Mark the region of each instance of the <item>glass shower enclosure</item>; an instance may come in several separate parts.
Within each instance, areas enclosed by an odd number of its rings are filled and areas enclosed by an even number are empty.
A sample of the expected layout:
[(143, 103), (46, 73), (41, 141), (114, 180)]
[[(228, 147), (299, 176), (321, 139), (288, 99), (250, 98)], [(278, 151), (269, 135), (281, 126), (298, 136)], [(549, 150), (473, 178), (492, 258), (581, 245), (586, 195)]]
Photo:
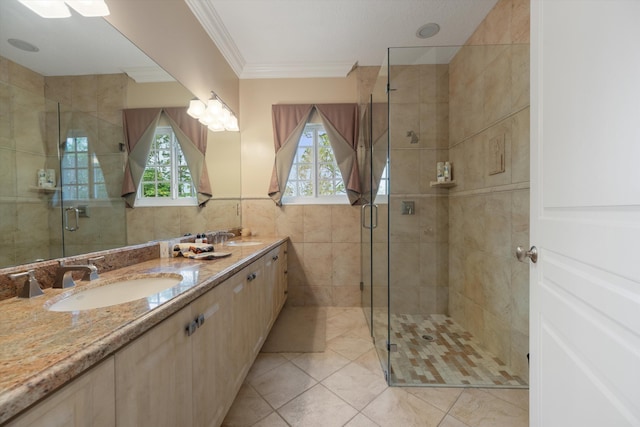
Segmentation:
[[(366, 203), (362, 208), (362, 304), (385, 376), (390, 385), (404, 386), (527, 387), (528, 373), (528, 270), (523, 269), (512, 254), (512, 247), (528, 244), (528, 67), (528, 45), (466, 46), (390, 48), (371, 92), (369, 104), (364, 107), (362, 131), (366, 142), (365, 171)], [(443, 171), (445, 164), (449, 167), (448, 177)]]
[(6, 267), (126, 245), (126, 226), (124, 206), (120, 194), (125, 153), (119, 148), (123, 138), (121, 112), (125, 101), (126, 75), (42, 77), (23, 67), (10, 67), (17, 77), (10, 81), (0, 81), (0, 129), (1, 173), (4, 184), (0, 197), (0, 212), (2, 216), (0, 267)]

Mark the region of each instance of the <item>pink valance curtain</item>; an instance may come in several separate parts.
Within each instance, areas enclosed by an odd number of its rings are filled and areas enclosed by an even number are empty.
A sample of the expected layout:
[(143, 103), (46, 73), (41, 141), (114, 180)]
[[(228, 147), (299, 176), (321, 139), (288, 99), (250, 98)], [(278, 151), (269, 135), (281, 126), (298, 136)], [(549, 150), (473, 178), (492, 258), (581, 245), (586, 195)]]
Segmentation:
[(190, 170), (196, 191), (199, 205), (203, 206), (212, 197), (211, 188), (205, 161), (206, 148), (207, 128), (186, 114), (186, 108), (175, 107), (177, 108), (151, 108), (129, 109), (123, 111), (123, 121), (125, 144), (129, 155), (125, 170), (122, 191), (122, 195), (128, 206), (133, 208), (138, 187), (142, 178), (157, 125), (162, 114), (166, 115), (181, 147)]
[(355, 204), (360, 198), (361, 191), (357, 160), (357, 150), (359, 123), (358, 104), (299, 104), (297, 105), (272, 105), (274, 140), (276, 157), (269, 189), (269, 196), (275, 201), (277, 205), (281, 205), (283, 195), (302, 132), (314, 109), (318, 112), (326, 131), (344, 181), (350, 203)]

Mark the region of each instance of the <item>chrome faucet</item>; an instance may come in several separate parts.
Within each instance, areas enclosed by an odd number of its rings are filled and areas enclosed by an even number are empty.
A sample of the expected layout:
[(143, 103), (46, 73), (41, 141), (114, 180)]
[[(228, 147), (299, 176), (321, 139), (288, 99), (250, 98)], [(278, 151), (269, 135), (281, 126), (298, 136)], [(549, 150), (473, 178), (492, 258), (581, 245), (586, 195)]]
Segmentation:
[(228, 238), (232, 238), (235, 237), (235, 234), (228, 232), (223, 231), (219, 231), (214, 234), (213, 241), (213, 243), (220, 243), (224, 244), (227, 240)]
[(18, 296), (20, 298), (30, 298), (44, 294), (35, 276), (34, 270), (29, 270), (22, 273), (15, 274), (11, 274), (9, 277), (13, 280), (17, 280), (24, 277), (26, 279), (23, 283), (22, 289), (19, 291)]
[(71, 274), (72, 271), (83, 271), (84, 274), (81, 280), (86, 281), (94, 280), (99, 278), (97, 267), (94, 265), (65, 265), (61, 260), (57, 271), (55, 281), (52, 287), (55, 288), (66, 288), (75, 286), (75, 283)]

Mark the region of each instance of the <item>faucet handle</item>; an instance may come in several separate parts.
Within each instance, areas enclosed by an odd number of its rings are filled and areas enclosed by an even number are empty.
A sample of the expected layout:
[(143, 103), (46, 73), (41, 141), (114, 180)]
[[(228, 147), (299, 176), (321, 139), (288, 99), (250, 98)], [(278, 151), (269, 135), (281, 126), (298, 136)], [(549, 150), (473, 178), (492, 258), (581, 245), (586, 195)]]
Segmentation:
[(26, 277), (25, 281), (22, 288), (18, 294), (18, 298), (30, 298), (38, 296), (44, 294), (35, 276), (34, 270), (29, 270), (22, 273), (12, 274), (9, 276), (12, 280), (16, 280), (22, 277)]
[(83, 276), (81, 280), (85, 281), (89, 281), (94, 280), (99, 278), (98, 271), (97, 267), (93, 264), (89, 264), (87, 270), (85, 271)]
[(99, 261), (103, 261), (105, 260), (105, 256), (103, 255), (104, 256), (100, 256), (89, 258), (88, 257), (87, 263), (91, 265), (95, 265), (95, 263)]

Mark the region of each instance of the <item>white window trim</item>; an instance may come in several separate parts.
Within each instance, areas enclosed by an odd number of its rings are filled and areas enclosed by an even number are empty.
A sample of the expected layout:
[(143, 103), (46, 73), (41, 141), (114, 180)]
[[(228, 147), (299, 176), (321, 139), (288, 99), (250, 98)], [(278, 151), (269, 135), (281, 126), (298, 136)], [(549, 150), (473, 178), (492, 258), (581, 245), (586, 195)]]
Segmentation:
[(134, 203), (134, 207), (160, 207), (167, 206), (165, 207), (176, 206), (197, 206), (198, 204), (197, 198), (193, 197), (194, 198), (181, 198), (177, 199), (165, 198), (148, 198), (138, 199), (137, 197)]
[(293, 197), (291, 196), (282, 198), (282, 203), (286, 205), (309, 205), (332, 204), (344, 204), (349, 205), (350, 203), (347, 195), (342, 194), (340, 195), (322, 196), (318, 197), (302, 196)]
[[(321, 196), (323, 195), (305, 196), (282, 196), (282, 203), (286, 205), (299, 205), (344, 204), (349, 205), (350, 203), (347, 194), (339, 194), (335, 195), (329, 195)], [(314, 162), (313, 166), (314, 186), (314, 190), (317, 195), (318, 177), (317, 175), (318, 159), (317, 147), (314, 143)], [(325, 132), (323, 123), (306, 123), (304, 127), (312, 127), (315, 134), (317, 132), (317, 128), (322, 128)]]

